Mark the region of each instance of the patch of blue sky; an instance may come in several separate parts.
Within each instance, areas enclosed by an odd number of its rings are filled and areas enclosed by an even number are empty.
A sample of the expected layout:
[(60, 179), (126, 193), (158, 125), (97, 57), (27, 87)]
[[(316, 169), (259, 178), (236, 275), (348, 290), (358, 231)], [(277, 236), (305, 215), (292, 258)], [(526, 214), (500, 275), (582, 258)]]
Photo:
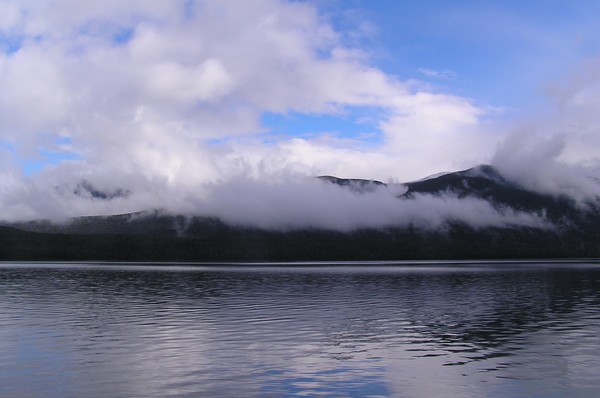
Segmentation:
[(261, 123), (271, 136), (282, 137), (316, 138), (320, 136), (327, 136), (339, 139), (354, 140), (360, 141), (366, 144), (381, 144), (384, 136), (378, 126), (384, 115), (384, 111), (375, 107), (354, 107), (345, 109), (343, 114), (307, 114), (292, 112), (287, 114), (265, 113), (261, 119)]
[(116, 31), (112, 36), (112, 42), (117, 45), (119, 45), (124, 44), (128, 42), (133, 38), (135, 31), (135, 29), (131, 27), (124, 27), (126, 28), (121, 28)]
[(78, 154), (71, 152), (40, 150), (39, 155), (37, 159), (30, 159), (26, 160), (22, 159), (18, 159), (18, 162), (24, 174), (28, 176), (38, 173), (48, 166), (57, 165), (65, 161), (81, 160), (82, 156)]
[(4, 53), (9, 55), (17, 52), (23, 46), (24, 37), (19, 35), (7, 35), (0, 33), (0, 48)]
[(64, 161), (83, 160), (82, 156), (76, 153), (63, 148), (71, 144), (71, 139), (67, 137), (60, 137), (55, 140), (56, 149), (39, 149), (35, 157), (24, 157), (19, 154), (19, 152), (15, 146), (9, 142), (5, 141), (0, 141), (0, 150), (5, 150), (11, 155), (15, 163), (22, 171), (25, 175), (29, 176), (37, 173), (41, 171), (46, 167), (59, 164)]
[(195, 0), (186, 0), (184, 4), (184, 14), (188, 17), (192, 17), (194, 13), (194, 6)]
[(73, 144), (73, 140), (71, 137), (67, 136), (59, 136), (54, 138), (54, 145), (59, 148), (64, 148), (72, 145)]
[(322, 138), (359, 143), (364, 146), (379, 145), (384, 142), (384, 136), (378, 125), (385, 119), (386, 113), (384, 109), (377, 107), (349, 107), (337, 114), (308, 114), (297, 112), (289, 112), (285, 114), (268, 112), (263, 113), (260, 119), (262, 130), (250, 135), (242, 137), (223, 137), (204, 140), (204, 143), (217, 146), (229, 143), (233, 140), (238, 141), (249, 140), (254, 141), (258, 140), (267, 146), (285, 139), (298, 138), (310, 140)]
[(135, 33), (135, 28), (131, 26), (126, 26), (119, 24), (107, 23), (100, 21), (90, 21), (79, 29), (79, 33), (83, 35), (100, 38), (104, 40), (109, 40), (115, 45), (122, 45), (130, 41), (133, 37)]

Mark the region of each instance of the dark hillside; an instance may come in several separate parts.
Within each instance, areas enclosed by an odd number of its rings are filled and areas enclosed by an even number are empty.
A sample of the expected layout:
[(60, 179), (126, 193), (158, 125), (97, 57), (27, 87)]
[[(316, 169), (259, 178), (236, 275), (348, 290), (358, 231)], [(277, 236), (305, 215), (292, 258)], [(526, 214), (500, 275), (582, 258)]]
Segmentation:
[[(423, 194), (432, 195), (451, 194), (460, 198), (475, 197), (488, 201), (497, 208), (508, 208), (543, 215), (553, 224), (553, 228), (514, 227), (476, 229), (460, 222), (447, 223), (441, 230), (421, 229), (415, 227), (366, 229), (346, 233), (327, 230), (311, 229), (283, 231), (273, 231), (225, 224), (217, 218), (170, 215), (160, 211), (152, 211), (111, 216), (78, 217), (63, 225), (42, 221), (0, 225), (0, 260), (51, 260), (162, 261), (340, 261), (426, 259), (483, 259), (600, 257), (600, 211), (597, 203), (590, 202), (582, 204), (565, 197), (556, 197), (533, 192), (506, 180), (491, 165), (479, 167), (407, 184), (408, 191), (397, 200)], [(327, 176), (320, 179), (351, 189), (359, 194), (386, 185), (376, 181), (338, 178)]]

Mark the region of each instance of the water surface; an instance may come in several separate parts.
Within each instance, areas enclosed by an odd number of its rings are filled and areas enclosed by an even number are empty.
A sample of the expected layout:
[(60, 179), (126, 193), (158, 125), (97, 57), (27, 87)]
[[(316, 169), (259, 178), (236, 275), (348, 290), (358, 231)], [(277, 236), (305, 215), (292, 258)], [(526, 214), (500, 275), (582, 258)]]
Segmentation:
[(0, 397), (164, 397), (233, 396), (278, 397), (282, 396), (381, 397), (527, 397), (600, 396), (600, 267), (590, 263), (501, 263), (401, 264), (309, 267), (305, 265), (248, 267), (39, 264), (0, 264)]

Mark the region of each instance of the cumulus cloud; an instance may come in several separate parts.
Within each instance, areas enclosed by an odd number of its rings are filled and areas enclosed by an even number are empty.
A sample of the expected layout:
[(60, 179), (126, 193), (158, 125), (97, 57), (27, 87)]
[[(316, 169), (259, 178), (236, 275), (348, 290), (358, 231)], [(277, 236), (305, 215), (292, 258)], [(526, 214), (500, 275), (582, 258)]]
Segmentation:
[(548, 90), (549, 105), (542, 115), (536, 113), (528, 117), (523, 127), (507, 137), (497, 149), (492, 161), (504, 175), (528, 188), (556, 196), (565, 195), (580, 201), (597, 200), (600, 196), (600, 158), (598, 154), (600, 131), (600, 118), (597, 111), (600, 100), (600, 62), (595, 60), (586, 63), (578, 72), (558, 83), (553, 84)]
[(563, 135), (557, 135), (549, 137), (540, 136), (531, 132), (526, 132), (512, 135), (498, 148), (492, 162), (506, 178), (516, 182), (529, 189), (548, 194), (558, 196), (563, 195), (581, 201), (600, 198), (600, 182), (596, 177), (599, 170), (579, 164), (571, 164), (561, 158), (567, 144), (567, 137)]
[(545, 123), (544, 127), (549, 126), (553, 130), (563, 135), (568, 139), (562, 157), (569, 163), (597, 164), (600, 160), (597, 149), (600, 145), (600, 116), (597, 111), (600, 106), (600, 58), (597, 57), (586, 61), (577, 67), (576, 71), (564, 79), (549, 86), (547, 92), (553, 106), (549, 117), (544, 118)]
[[(465, 99), (423, 92), (424, 88), (389, 75), (370, 65), (363, 51), (343, 46), (342, 38), (311, 4), (276, 0), (260, 0), (245, 2), (195, 1), (86, 2), (85, 7), (73, 0), (56, 0), (43, 2), (8, 2), (3, 5), (7, 12), (0, 25), (2, 36), (19, 43), (18, 48), (0, 55), (0, 133), (3, 140), (15, 143), (24, 154), (32, 155), (41, 145), (49, 146), (58, 134), (67, 135), (92, 164), (126, 159), (131, 167), (143, 167), (144, 156), (139, 156), (142, 150), (163, 152), (168, 159), (174, 151), (162, 139), (200, 145), (203, 139), (219, 139), (263, 132), (259, 117), (265, 112), (284, 113), (288, 112), (338, 114), (349, 106), (373, 106), (382, 108), (396, 121), (407, 120), (407, 129), (421, 124), (472, 123), (479, 111)], [(391, 137), (408, 133), (388, 128), (385, 134)]]

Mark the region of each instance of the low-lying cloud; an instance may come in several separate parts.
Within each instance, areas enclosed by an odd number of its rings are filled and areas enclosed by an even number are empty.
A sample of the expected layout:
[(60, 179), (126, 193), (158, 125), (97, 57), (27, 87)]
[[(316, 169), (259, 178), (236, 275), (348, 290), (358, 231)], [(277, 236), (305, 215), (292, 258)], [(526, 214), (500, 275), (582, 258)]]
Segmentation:
[(461, 222), (476, 228), (495, 226), (526, 226), (544, 227), (544, 221), (541, 217), (508, 209), (496, 209), (488, 202), (474, 197), (460, 198), (452, 194), (436, 195), (415, 195), (409, 198), (396, 196), (395, 191), (383, 185), (367, 192), (356, 192), (348, 188), (322, 181), (303, 179), (293, 179), (285, 182), (272, 183), (262, 180), (238, 180), (217, 186), (210, 193), (202, 205), (207, 213), (214, 215), (229, 223), (279, 230), (306, 228), (321, 228), (347, 231), (363, 228), (405, 227), (412, 226), (427, 229), (435, 229), (443, 227), (448, 222)]
[[(62, 186), (53, 190), (33, 185), (21, 186), (13, 201), (4, 201), (0, 211), (13, 217), (4, 217), (5, 221), (14, 221), (49, 217), (58, 222), (66, 221), (68, 217), (83, 215), (114, 214), (154, 209), (159, 209), (168, 214), (215, 217), (229, 224), (282, 231), (297, 229), (326, 229), (346, 232), (358, 229), (373, 228), (414, 227), (427, 230), (445, 228), (449, 222), (463, 223), (475, 228), (528, 226), (538, 228), (550, 227), (542, 216), (518, 211), (508, 208), (499, 208), (484, 200), (474, 197), (459, 197), (451, 193), (435, 195), (425, 194), (402, 195), (407, 189), (401, 184), (375, 185), (364, 191), (342, 186), (318, 178), (287, 174), (260, 177), (242, 176), (218, 183), (210, 183), (184, 189), (180, 186), (176, 190), (163, 180), (141, 187), (141, 179), (136, 178), (137, 190), (127, 191), (115, 188), (109, 184), (94, 184), (87, 182)], [(115, 192), (128, 192), (118, 196)]]
[(579, 164), (572, 164), (561, 159), (567, 144), (567, 137), (563, 135), (557, 135), (547, 138), (529, 132), (514, 135), (508, 138), (499, 148), (494, 157), (492, 162), (505, 177), (520, 184), (528, 189), (556, 196), (567, 196), (578, 201), (593, 200), (600, 198), (600, 183), (596, 176), (600, 176), (598, 166), (591, 164), (587, 166)]

